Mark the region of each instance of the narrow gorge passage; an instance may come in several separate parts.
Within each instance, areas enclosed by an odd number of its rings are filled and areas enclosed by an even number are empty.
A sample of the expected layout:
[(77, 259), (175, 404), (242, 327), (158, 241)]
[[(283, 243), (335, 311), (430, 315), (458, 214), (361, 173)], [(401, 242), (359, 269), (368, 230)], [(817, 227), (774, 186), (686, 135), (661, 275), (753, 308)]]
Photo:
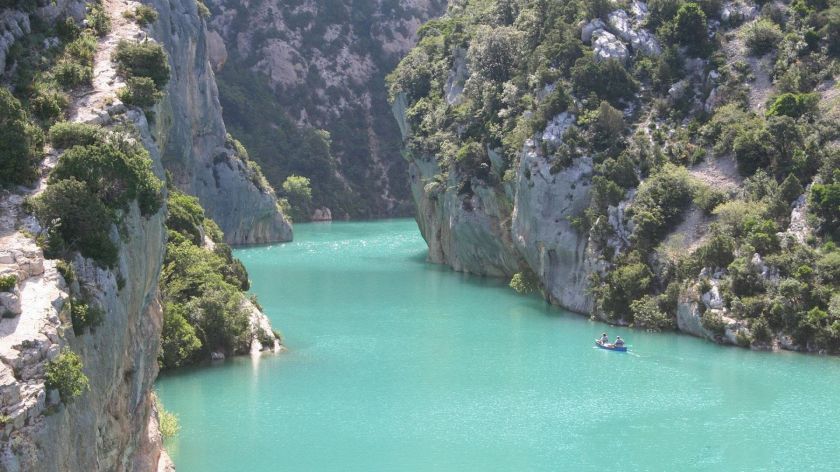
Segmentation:
[[(166, 407), (180, 416), (182, 432), (166, 446), (180, 472), (246, 470), (380, 471), (393, 470), (594, 470), (619, 463), (628, 470), (800, 470), (810, 464), (832, 464), (840, 439), (832, 432), (840, 411), (829, 399), (840, 396), (838, 359), (786, 353), (765, 353), (722, 347), (691, 337), (672, 333), (652, 334), (606, 326), (546, 305), (537, 297), (520, 297), (498, 280), (465, 276), (425, 262), (427, 249), (413, 220), (396, 220), (366, 223), (297, 224), (295, 242), (236, 250), (252, 276), (252, 287), (275, 325), (283, 327), (288, 354), (230, 359), (213, 367), (183, 370), (160, 377), (157, 387)], [(605, 330), (628, 339), (633, 351), (625, 355), (593, 349), (591, 340)]]

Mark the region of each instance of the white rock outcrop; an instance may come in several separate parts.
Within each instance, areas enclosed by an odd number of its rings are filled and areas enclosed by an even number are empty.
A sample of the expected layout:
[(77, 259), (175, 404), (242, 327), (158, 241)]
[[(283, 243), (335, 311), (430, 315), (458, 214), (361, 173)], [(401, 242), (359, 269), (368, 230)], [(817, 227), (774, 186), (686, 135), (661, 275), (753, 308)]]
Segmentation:
[(618, 10), (611, 12), (608, 16), (608, 23), (611, 29), (620, 38), (629, 44), (634, 52), (638, 52), (645, 55), (654, 56), (661, 54), (661, 48), (655, 36), (650, 32), (642, 27), (623, 10)]
[(592, 162), (590, 157), (580, 157), (568, 167), (552, 174), (551, 163), (538, 154), (531, 143), (526, 148), (521, 158), (516, 183), (516, 195), (512, 219), (512, 236), (515, 247), (540, 280), (549, 299), (554, 303), (570, 310), (588, 314), (592, 309), (592, 300), (588, 292), (589, 276), (589, 266), (586, 260), (588, 236), (577, 231), (572, 225), (571, 219), (580, 216), (589, 205), (590, 193), (589, 177), (592, 171)]

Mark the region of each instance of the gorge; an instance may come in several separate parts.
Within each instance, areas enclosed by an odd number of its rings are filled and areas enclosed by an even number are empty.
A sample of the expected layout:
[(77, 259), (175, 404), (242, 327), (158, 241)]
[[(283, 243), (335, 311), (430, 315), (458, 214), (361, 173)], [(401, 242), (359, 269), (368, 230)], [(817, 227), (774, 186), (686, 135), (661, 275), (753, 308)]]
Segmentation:
[[(747, 0), (409, 0), (248, 0), (0, 0), (0, 470), (230, 470), (235, 468), (337, 470), (591, 469), (620, 461), (630, 469), (770, 470), (820, 467), (833, 462), (834, 440), (824, 434), (838, 414), (826, 399), (835, 392), (840, 336), (840, 6), (836, 0), (757, 1)], [(627, 355), (593, 349), (590, 340), (606, 329), (631, 341)], [(308, 224), (312, 221), (412, 216), (412, 220)]]

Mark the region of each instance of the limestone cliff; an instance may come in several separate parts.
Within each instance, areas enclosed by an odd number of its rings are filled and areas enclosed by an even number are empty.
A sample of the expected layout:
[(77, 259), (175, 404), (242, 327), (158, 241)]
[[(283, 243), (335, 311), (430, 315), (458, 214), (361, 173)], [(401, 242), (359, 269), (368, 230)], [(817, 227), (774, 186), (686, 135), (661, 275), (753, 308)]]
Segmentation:
[[(34, 218), (20, 211), (21, 195), (6, 195), (3, 204), (2, 252), (0, 256), (0, 272), (16, 274), (20, 301), (20, 314), (0, 320), (0, 357), (1, 363), (0, 408), (5, 416), (2, 434), (4, 439), (0, 457), (0, 469), (12, 471), (45, 470), (67, 471), (82, 470), (156, 470), (161, 451), (160, 437), (147, 433), (152, 408), (151, 393), (158, 370), (157, 356), (161, 325), (157, 280), (161, 265), (165, 240), (163, 208), (150, 217), (142, 217), (135, 202), (123, 220), (127, 238), (114, 237), (120, 240), (118, 265), (112, 270), (101, 269), (92, 261), (78, 256), (72, 261), (76, 278), (69, 285), (57, 270), (57, 261), (44, 259), (43, 252), (20, 229), (36, 230), (40, 227)], [(65, 345), (80, 355), (90, 384), (88, 392), (69, 404), (61, 404), (55, 391), (46, 391), (44, 383), (46, 361), (54, 359)], [(102, 324), (77, 336), (70, 327), (70, 295), (83, 293), (105, 314)], [(137, 127), (152, 156), (156, 173), (162, 177), (163, 169), (143, 114), (134, 112), (127, 115), (127, 122)]]
[[(414, 44), (417, 29), (425, 21), (442, 13), (446, 2), (438, 0), (386, 1), (362, 0), (343, 0), (334, 2), (259, 0), (247, 1), (213, 0), (206, 2), (211, 12), (209, 23), (213, 39), (211, 53), (218, 71), (226, 122), (262, 166), (270, 182), (279, 190), (282, 181), (292, 173), (312, 178), (313, 208), (328, 207), (335, 218), (367, 218), (410, 214), (405, 161), (401, 158), (398, 131), (389, 116), (383, 78)], [(297, 130), (323, 129), (329, 133), (328, 150), (312, 144), (318, 137)], [(260, 113), (265, 102), (272, 102), (270, 114)]]
[[(47, 177), (62, 157), (61, 151), (48, 147), (39, 171), (41, 178), (33, 187), (17, 187), (0, 192), (0, 276), (13, 285), (0, 291), (0, 463), (0, 471), (76, 471), (85, 470), (142, 471), (171, 470), (171, 464), (162, 449), (152, 394), (157, 373), (162, 321), (159, 281), (166, 243), (165, 204), (151, 214), (142, 214), (136, 200), (116, 211), (119, 224), (111, 226), (108, 238), (117, 248), (116, 261), (110, 269), (74, 251), (63, 261), (47, 259), (41, 247), (53, 222), (36, 221), (24, 200), (49, 190)], [(291, 227), (279, 211), (270, 187), (260, 188), (260, 179), (227, 140), (211, 71), (207, 67), (204, 28), (193, 1), (157, 4), (160, 18), (150, 33), (167, 47), (172, 71), (164, 100), (145, 112), (123, 105), (116, 92), (125, 85), (111, 59), (119, 40), (146, 40), (147, 33), (123, 14), (140, 4), (129, 0), (106, 0), (103, 6), (112, 28), (98, 39), (95, 49), (91, 84), (68, 93), (69, 103), (63, 118), (99, 125), (101, 132), (126, 132), (130, 143), (146, 149), (153, 173), (163, 181), (167, 164), (177, 183), (196, 193), (234, 242), (261, 242), (291, 239)], [(67, 400), (45, 385), (47, 367), (64, 349), (78, 354), (89, 385), (77, 398)], [(80, 23), (86, 12), (86, 3), (57, 1), (28, 11), (2, 11), (3, 20), (14, 16), (17, 25), (26, 25), (24, 18), (39, 22), (43, 31), (54, 31), (54, 22), (72, 18)], [(102, 318), (94, 323), (77, 327), (72, 305), (82, 300)], [(259, 346), (256, 336), (270, 330), (266, 317), (248, 303), (253, 344)], [(4, 35), (4, 49), (25, 35)], [(7, 63), (6, 73), (14, 74), (18, 63)], [(59, 38), (47, 38), (42, 47), (57, 43)]]
[(160, 18), (151, 26), (150, 35), (161, 42), (169, 55), (173, 79), (169, 82), (165, 99), (158, 108), (154, 125), (164, 164), (177, 186), (187, 193), (197, 196), (211, 218), (217, 222), (225, 234), (226, 240), (232, 244), (249, 244), (292, 240), (292, 232), (290, 224), (278, 209), (273, 190), (261, 182), (261, 177), (229, 143), (221, 111), (214, 74), (210, 66), (208, 42), (204, 20), (199, 15), (195, 0), (184, 0), (173, 2), (156, 0), (148, 3), (158, 11)]
[(664, 11), (662, 3), (564, 0), (551, 2), (465, 0), (451, 3), (447, 14), (422, 26), (417, 44), (388, 78), (393, 112), (401, 132), (419, 227), (429, 246), (429, 259), (469, 273), (509, 277), (518, 290), (538, 288), (551, 303), (609, 322), (655, 330), (676, 329), (718, 342), (752, 347), (840, 353), (840, 279), (832, 275), (840, 257), (835, 198), (828, 195), (840, 188), (835, 72), (824, 73), (822, 64), (837, 64), (836, 22), (819, 20), (837, 13), (825, 3), (806, 11), (780, 2), (759, 7), (751, 1), (673, 2), (673, 11)]

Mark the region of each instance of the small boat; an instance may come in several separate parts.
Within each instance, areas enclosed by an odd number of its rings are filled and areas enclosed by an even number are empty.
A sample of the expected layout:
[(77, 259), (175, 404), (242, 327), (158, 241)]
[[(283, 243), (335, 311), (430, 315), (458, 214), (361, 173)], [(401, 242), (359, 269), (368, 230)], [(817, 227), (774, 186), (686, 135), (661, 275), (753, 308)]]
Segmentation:
[(621, 352), (627, 352), (627, 348), (625, 344), (625, 346), (616, 346), (610, 343), (603, 343), (599, 340), (595, 340), (596, 346), (601, 349), (614, 351)]

